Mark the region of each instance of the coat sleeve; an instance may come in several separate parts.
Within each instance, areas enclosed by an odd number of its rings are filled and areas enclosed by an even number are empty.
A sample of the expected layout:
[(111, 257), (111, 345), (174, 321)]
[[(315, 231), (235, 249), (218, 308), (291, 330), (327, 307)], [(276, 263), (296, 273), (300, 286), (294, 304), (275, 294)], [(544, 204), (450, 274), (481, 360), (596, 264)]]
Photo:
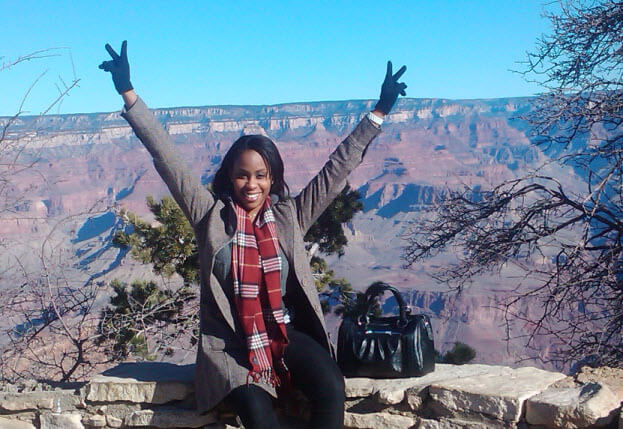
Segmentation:
[(304, 235), (311, 226), (346, 185), (346, 180), (350, 172), (361, 163), (367, 147), (370, 143), (381, 131), (366, 116), (350, 134), (335, 150), (321, 170), (303, 189), (295, 199), (298, 221), (302, 232)]
[(127, 120), (140, 140), (152, 156), (155, 168), (168, 187), (172, 195), (193, 227), (204, 216), (208, 209), (214, 202), (214, 197), (200, 182), (195, 176), (191, 174), (187, 165), (176, 152), (170, 136), (140, 98), (128, 109), (123, 111), (121, 115)]

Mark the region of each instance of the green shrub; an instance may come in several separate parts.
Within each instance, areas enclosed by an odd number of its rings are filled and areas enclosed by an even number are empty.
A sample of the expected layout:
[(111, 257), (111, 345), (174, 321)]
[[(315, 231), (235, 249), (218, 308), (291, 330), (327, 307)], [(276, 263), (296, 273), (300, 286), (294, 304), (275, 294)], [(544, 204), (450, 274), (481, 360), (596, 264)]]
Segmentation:
[(473, 348), (468, 345), (461, 342), (455, 342), (453, 348), (449, 351), (444, 354), (442, 360), (443, 363), (446, 363), (458, 365), (466, 364), (475, 358), (476, 352)]

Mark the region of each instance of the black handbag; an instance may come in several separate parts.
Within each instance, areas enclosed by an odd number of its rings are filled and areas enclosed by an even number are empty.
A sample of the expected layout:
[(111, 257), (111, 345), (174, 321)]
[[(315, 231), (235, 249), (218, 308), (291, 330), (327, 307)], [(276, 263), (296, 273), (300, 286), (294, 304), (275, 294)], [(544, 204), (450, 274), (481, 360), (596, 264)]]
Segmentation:
[[(345, 377), (397, 378), (421, 376), (433, 371), (435, 366), (435, 354), (433, 334), (429, 316), (421, 314), (412, 315), (401, 294), (396, 288), (384, 283), (374, 283), (365, 293), (364, 308), (359, 314), (344, 318), (339, 328), (337, 350), (338, 364)], [(399, 306), (399, 316), (377, 317), (370, 315), (370, 311), (377, 296), (381, 295), (385, 291), (392, 291)]]

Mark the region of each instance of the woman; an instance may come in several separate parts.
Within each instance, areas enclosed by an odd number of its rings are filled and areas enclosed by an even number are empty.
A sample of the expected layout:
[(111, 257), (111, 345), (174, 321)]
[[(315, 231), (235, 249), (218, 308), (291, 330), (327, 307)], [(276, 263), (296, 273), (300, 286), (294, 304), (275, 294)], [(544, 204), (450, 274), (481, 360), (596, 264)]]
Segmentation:
[(273, 142), (265, 136), (243, 136), (231, 146), (215, 176), (211, 193), (188, 170), (177, 154), (169, 136), (135, 92), (130, 82), (127, 45), (124, 40), (119, 56), (107, 43), (106, 48), (112, 59), (101, 64), (100, 68), (112, 73), (113, 83), (125, 102), (122, 114), (153, 157), (154, 165), (194, 229), (199, 253), (201, 286), (200, 303), (200, 335), (195, 378), (197, 403), (200, 412), (207, 411), (224, 399), (230, 402), (246, 428), (275, 428), (279, 426), (273, 409), (271, 396), (276, 397), (276, 388), (293, 386), (302, 390), (312, 404), (310, 427), (337, 428), (343, 426), (344, 388), (343, 378), (333, 358), (316, 289), (309, 265), (303, 239), (306, 231), (344, 187), (349, 173), (361, 162), (367, 146), (379, 133), (383, 117), (391, 110), (399, 94), (405, 95), (406, 84), (397, 82), (406, 69), (404, 65), (394, 76), (389, 62), (379, 101), (375, 108), (335, 150), (323, 168), (295, 198), (289, 198), (280, 155)]

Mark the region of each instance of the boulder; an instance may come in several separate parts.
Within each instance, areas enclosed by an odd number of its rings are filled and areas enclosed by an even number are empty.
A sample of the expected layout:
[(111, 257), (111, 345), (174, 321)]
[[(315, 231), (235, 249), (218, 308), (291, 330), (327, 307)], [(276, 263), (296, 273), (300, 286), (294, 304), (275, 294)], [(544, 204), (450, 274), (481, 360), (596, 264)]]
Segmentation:
[(499, 371), (468, 377), (436, 382), (429, 387), (429, 394), (432, 401), (431, 407), (441, 416), (447, 416), (471, 414), (480, 414), (498, 420), (509, 422), (518, 422), (521, 416), (524, 402), (529, 398), (545, 390), (553, 383), (565, 377), (562, 373), (551, 372), (529, 367), (514, 369), (501, 366)]
[(581, 386), (569, 388), (551, 388), (529, 399), (526, 404), (526, 422), (535, 425), (542, 425), (553, 428), (568, 428), (601, 427), (609, 425), (616, 417), (620, 404), (620, 399), (606, 386), (599, 383), (590, 382)]

